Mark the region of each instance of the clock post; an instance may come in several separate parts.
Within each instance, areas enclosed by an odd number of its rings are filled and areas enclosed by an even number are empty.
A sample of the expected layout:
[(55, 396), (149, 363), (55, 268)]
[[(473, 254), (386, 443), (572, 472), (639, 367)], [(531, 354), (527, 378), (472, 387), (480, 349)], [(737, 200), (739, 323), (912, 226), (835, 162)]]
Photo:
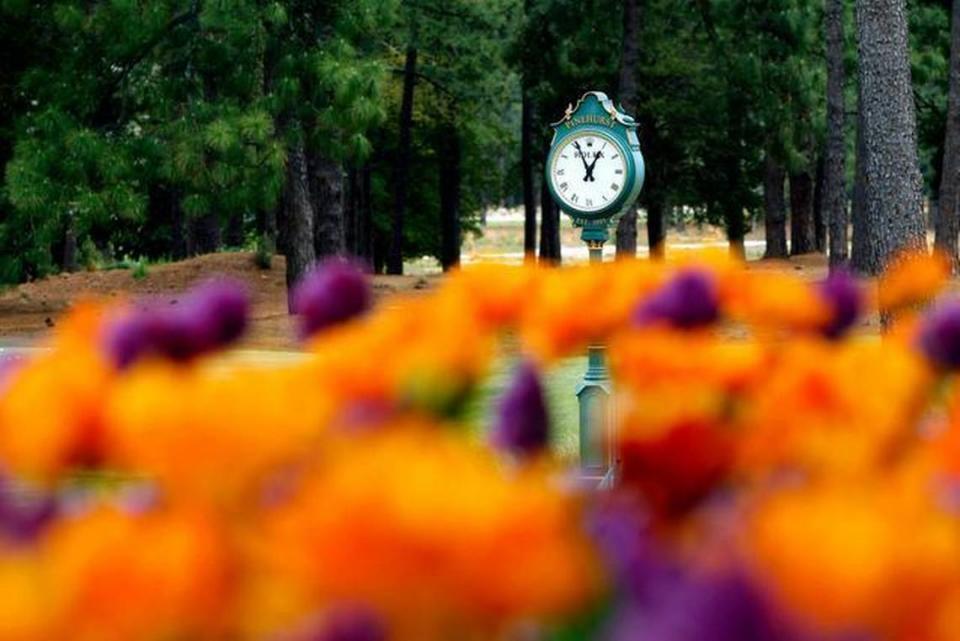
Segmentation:
[[(602, 263), (603, 246), (609, 238), (610, 230), (636, 201), (644, 182), (645, 168), (639, 144), (636, 120), (618, 109), (603, 92), (586, 92), (577, 104), (568, 107), (562, 120), (553, 124), (554, 135), (546, 162), (545, 175), (551, 196), (581, 231), (581, 239), (587, 246), (591, 263)], [(587, 370), (578, 386), (580, 457), (583, 476), (605, 487), (613, 484), (616, 468), (615, 454), (612, 445), (612, 423), (611, 385), (606, 367), (605, 346), (590, 345)]]

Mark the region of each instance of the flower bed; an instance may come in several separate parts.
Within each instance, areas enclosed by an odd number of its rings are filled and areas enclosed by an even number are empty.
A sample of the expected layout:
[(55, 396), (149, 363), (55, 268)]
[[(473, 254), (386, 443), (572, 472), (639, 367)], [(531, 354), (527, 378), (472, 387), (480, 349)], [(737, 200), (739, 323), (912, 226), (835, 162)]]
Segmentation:
[[(372, 312), (364, 277), (349, 263), (327, 262), (308, 277), (296, 294), (306, 357), (265, 367), (210, 358), (244, 332), (248, 303), (241, 288), (224, 280), (205, 284), (176, 307), (82, 304), (59, 329), (45, 353), (5, 364), (0, 378), (0, 456), (5, 472), (0, 500), (0, 641), (79, 641), (593, 639), (657, 641), (846, 640), (949, 641), (960, 628), (960, 391), (950, 373), (960, 365), (960, 305), (945, 303), (920, 313), (947, 279), (943, 261), (916, 256), (899, 261), (881, 281), (879, 296), (841, 272), (817, 285), (707, 257), (666, 265), (632, 262), (551, 270), (483, 265), (455, 274), (436, 290)], [(600, 341), (608, 345), (616, 393), (620, 484), (610, 492), (589, 488), (549, 454), (550, 429), (540, 376), (554, 363)], [(481, 442), (463, 428), (462, 412), (507, 331), (519, 338), (523, 357)], [(848, 335), (857, 317), (879, 305), (893, 326), (881, 340)]]

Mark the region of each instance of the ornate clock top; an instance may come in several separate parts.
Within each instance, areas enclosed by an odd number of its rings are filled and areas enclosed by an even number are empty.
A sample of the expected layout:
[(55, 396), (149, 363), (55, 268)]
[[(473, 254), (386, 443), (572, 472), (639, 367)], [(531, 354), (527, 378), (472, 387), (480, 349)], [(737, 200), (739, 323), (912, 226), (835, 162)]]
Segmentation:
[(568, 105), (561, 120), (552, 124), (554, 135), (545, 168), (545, 178), (552, 196), (562, 210), (573, 219), (575, 225), (583, 228), (582, 237), (586, 242), (601, 243), (608, 238), (608, 228), (635, 202), (643, 183), (644, 167), (634, 118), (619, 110), (606, 94), (596, 91), (585, 92), (576, 104)]

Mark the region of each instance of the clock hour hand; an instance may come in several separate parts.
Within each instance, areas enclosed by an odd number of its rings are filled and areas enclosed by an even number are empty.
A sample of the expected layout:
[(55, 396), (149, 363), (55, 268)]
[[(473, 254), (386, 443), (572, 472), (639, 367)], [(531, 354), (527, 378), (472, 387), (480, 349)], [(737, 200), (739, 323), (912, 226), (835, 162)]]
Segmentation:
[(573, 145), (576, 149), (579, 155), (585, 170), (587, 173), (585, 174), (584, 181), (587, 181), (590, 173), (590, 168), (586, 160), (584, 152), (580, 146), (578, 141), (574, 141)]
[(598, 159), (602, 157), (602, 151), (598, 151), (595, 156), (591, 164), (586, 167), (587, 173), (584, 181), (588, 180), (592, 182), (595, 181), (593, 174), (594, 169), (596, 165)]

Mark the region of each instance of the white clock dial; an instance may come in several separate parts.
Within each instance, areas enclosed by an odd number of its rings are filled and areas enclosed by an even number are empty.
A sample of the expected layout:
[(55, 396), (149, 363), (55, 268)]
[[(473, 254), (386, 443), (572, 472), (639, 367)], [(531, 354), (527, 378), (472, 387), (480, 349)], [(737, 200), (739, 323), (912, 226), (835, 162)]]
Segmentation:
[(609, 137), (603, 134), (586, 132), (567, 138), (555, 152), (550, 170), (550, 177), (554, 191), (566, 208), (584, 212), (598, 211), (608, 206), (621, 195), (626, 177), (627, 164), (620, 147)]

